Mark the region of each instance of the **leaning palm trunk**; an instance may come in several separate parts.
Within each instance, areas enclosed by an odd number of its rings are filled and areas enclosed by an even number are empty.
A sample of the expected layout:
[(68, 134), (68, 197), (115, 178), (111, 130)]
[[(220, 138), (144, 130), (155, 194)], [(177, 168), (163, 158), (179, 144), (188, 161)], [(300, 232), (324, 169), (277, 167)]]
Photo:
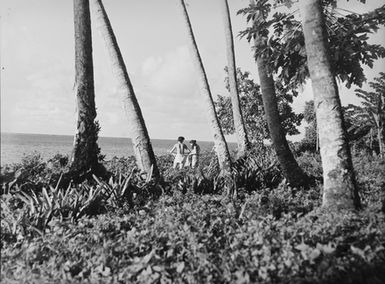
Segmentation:
[(379, 98), (378, 103), (378, 112), (377, 110), (378, 116), (378, 128), (377, 132), (378, 140), (378, 145), (380, 149), (380, 155), (381, 157), (385, 157), (385, 134), (384, 130), (385, 124), (384, 126), (385, 118), (385, 94), (380, 94), (381, 97)]
[(128, 120), (129, 134), (132, 140), (136, 162), (141, 171), (152, 174), (154, 177), (158, 177), (159, 173), (154, 153), (145, 123), (143, 118), (142, 113), (134, 92), (133, 87), (130, 81), (124, 61), (110, 22), (101, 0), (92, 0), (95, 17), (97, 22), (98, 28), (106, 43), (112, 64), (113, 71), (118, 79), (120, 90), (124, 97), (124, 106)]
[(378, 127), (377, 132), (377, 136), (379, 147), (379, 153), (382, 158), (384, 151), (384, 145), (382, 140), (382, 136), (381, 129), (382, 128)]
[(381, 157), (385, 157), (385, 134), (384, 130), (385, 124), (384, 126), (385, 116), (385, 101), (384, 103), (385, 98), (385, 94), (380, 94), (381, 97), (379, 98), (378, 105), (378, 112), (377, 110), (378, 116), (378, 139), (380, 155)]
[(227, 0), (220, 0), (220, 5), (221, 3), (224, 24), (226, 41), (226, 47), (228, 66), (228, 70), (230, 93), (234, 122), (234, 126), (237, 139), (238, 149), (238, 157), (243, 156), (250, 146), (246, 131), (240, 103), (237, 81), (236, 70), (234, 44), (231, 21), (229, 9), (228, 2)]
[(351, 209), (360, 207), (360, 202), (355, 181), (350, 150), (348, 144), (339, 95), (335, 79), (330, 62), (327, 38), (326, 28), (322, 11), (321, 0), (300, 0), (301, 13), (309, 71), (313, 89), (320, 143), (320, 150), (322, 162), (324, 186), (322, 206), (335, 210), (340, 209)]
[[(281, 124), (276, 95), (274, 79), (273, 78), (266, 68), (268, 59), (259, 55), (256, 60), (260, 82), (263, 103), (265, 114), (265, 116), (273, 146), (275, 151), (284, 176), (291, 185), (296, 186), (305, 185), (308, 179), (297, 163), (290, 149), (283, 129)], [(261, 36), (257, 34), (254, 40), (255, 46), (260, 46), (265, 44), (264, 40)], [(251, 0), (251, 5), (254, 5), (254, 0)]]
[(81, 176), (89, 170), (94, 170), (98, 165), (98, 157), (99, 149), (97, 144), (98, 132), (98, 127), (95, 122), (96, 114), (94, 94), (93, 62), (92, 57), (92, 48), (91, 27), (89, 5), (89, 0), (74, 0), (74, 15), (75, 37), (75, 84), (74, 88), (76, 93), (77, 103), (77, 132), (74, 139), (74, 146), (71, 158), (71, 166), (70, 171), (75, 175)]
[(379, 151), (380, 156), (382, 157), (384, 152), (384, 147), (382, 131), (383, 129), (382, 123), (381, 110), (380, 106), (381, 102), (379, 102), (379, 105), (378, 110), (380, 111), (379, 114), (376, 114), (372, 113), (372, 116), (375, 122), (375, 123), (377, 130), (377, 136)]
[(227, 174), (230, 173), (231, 167), (231, 161), (230, 156), (226, 142), (215, 111), (215, 108), (206, 74), (203, 65), (196, 42), (194, 36), (189, 18), (184, 1), (185, 0), (176, 0), (179, 4), (180, 9), (183, 14), (183, 18), (185, 22), (186, 33), (188, 34), (189, 40), (189, 45), (193, 59), (199, 78), (200, 88), (207, 107), (208, 116), (211, 128), (214, 134), (214, 140), (215, 148), (219, 163), (219, 166), (223, 174)]
[(307, 178), (306, 176), (297, 163), (293, 155), (286, 139), (285, 133), (282, 127), (279, 113), (277, 105), (277, 101), (274, 82), (272, 75), (268, 74), (266, 68), (267, 64), (264, 58), (259, 57), (256, 61), (257, 61), (258, 72), (259, 76), (265, 115), (272, 143), (275, 151), (284, 176), (291, 185), (296, 186), (305, 185)]

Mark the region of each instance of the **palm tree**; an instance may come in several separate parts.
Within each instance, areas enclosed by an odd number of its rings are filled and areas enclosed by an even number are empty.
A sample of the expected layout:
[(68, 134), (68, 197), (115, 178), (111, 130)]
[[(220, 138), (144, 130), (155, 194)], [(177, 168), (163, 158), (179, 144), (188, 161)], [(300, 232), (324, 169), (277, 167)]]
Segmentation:
[[(267, 123), (272, 143), (274, 148), (284, 176), (291, 185), (296, 186), (304, 185), (307, 181), (307, 177), (297, 163), (289, 147), (281, 122), (277, 101), (275, 86), (274, 80), (271, 73), (266, 69), (268, 58), (257, 55), (256, 60), (260, 82), (263, 104)], [(255, 46), (262, 46), (266, 45), (266, 37), (265, 37), (259, 33), (257, 33), (254, 39)], [(255, 0), (250, 0), (251, 6), (255, 5)], [(254, 25), (258, 25), (258, 20), (257, 17), (254, 21)], [(265, 17), (264, 15), (260, 14), (259, 17)]]
[(103, 4), (101, 0), (92, 0), (96, 20), (99, 31), (104, 39), (111, 59), (113, 71), (118, 80), (119, 86), (124, 97), (124, 106), (128, 120), (129, 134), (132, 140), (136, 162), (140, 170), (153, 175), (155, 177), (159, 177), (159, 172), (151, 143), (145, 123), (142, 114), (140, 107), (136, 98), (134, 90), (128, 75), (127, 70), (114, 33)]
[(74, 0), (74, 15), (75, 37), (75, 89), (77, 101), (77, 132), (74, 138), (74, 144), (71, 159), (71, 163), (70, 172), (74, 174), (73, 176), (81, 176), (89, 170), (94, 171), (98, 166), (98, 156), (99, 150), (97, 142), (99, 127), (95, 121), (96, 115), (94, 92), (93, 63), (92, 54), (91, 22), (90, 21), (89, 0)]
[(322, 205), (333, 210), (358, 208), (360, 203), (354, 175), (350, 150), (348, 144), (346, 132), (338, 90), (330, 62), (326, 28), (322, 11), (321, 0), (300, 0), (299, 2), (305, 41), (307, 56), (308, 66), (313, 89), (320, 143), (320, 149), (323, 171), (324, 188)]
[(226, 141), (219, 123), (211, 93), (210, 88), (203, 64), (200, 55), (195, 39), (190, 21), (184, 0), (177, 0), (179, 7), (183, 14), (184, 24), (189, 40), (189, 45), (191, 53), (199, 79), (200, 88), (206, 105), (208, 114), (209, 122), (213, 132), (215, 149), (218, 158), (219, 166), (221, 170), (222, 174), (229, 174), (231, 169), (231, 160)]
[(220, 5), (221, 3), (224, 24), (226, 41), (226, 48), (228, 64), (228, 69), (229, 83), (230, 93), (234, 123), (235, 132), (237, 137), (238, 151), (238, 157), (243, 156), (248, 149), (249, 149), (250, 145), (246, 131), (239, 97), (239, 90), (238, 90), (235, 59), (234, 42), (233, 38), (232, 27), (229, 9), (228, 2), (227, 0), (220, 0)]

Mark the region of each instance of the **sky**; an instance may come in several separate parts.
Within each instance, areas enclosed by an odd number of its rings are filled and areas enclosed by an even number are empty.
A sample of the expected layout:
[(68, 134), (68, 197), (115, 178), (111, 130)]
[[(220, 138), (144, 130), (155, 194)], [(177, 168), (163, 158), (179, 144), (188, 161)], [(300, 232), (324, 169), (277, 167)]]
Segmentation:
[[(73, 135), (75, 133), (76, 115), (74, 84), (74, 45), (73, 0), (0, 0), (1, 6), (1, 132)], [(176, 0), (105, 0), (104, 4), (116, 36), (151, 138), (160, 139), (174, 139), (181, 135), (189, 139), (211, 141), (212, 137), (206, 114), (206, 109), (198, 87), (197, 77), (191, 61), (180, 11), (177, 10)], [(227, 95), (224, 83), (226, 61), (224, 30), (219, 0), (188, 0), (188, 9), (194, 32), (213, 95)], [(103, 40), (92, 22), (95, 97), (99, 122), (101, 126), (101, 136), (118, 137), (128, 137), (128, 128), (121, 97), (118, 91), (117, 82), (113, 76), (108, 54)], [(257, 83), (258, 76), (250, 45), (247, 40), (235, 37), (236, 64), (244, 71), (249, 71)], [(247, 27), (246, 18), (235, 13), (240, 9), (248, 6), (249, 0), (229, 0), (234, 36)], [(365, 5), (355, 1), (339, 1), (341, 8), (356, 12), (363, 12), (385, 4), (383, 1), (370, 1)], [(304, 102), (312, 99), (311, 84), (306, 84), (294, 102), (293, 109), (297, 112), (302, 112)], [(354, 92), (340, 85), (340, 93), (343, 104), (360, 102), (354, 96)], [(385, 60), (377, 60), (373, 69), (364, 68), (369, 81), (385, 68)], [(371, 36), (370, 41), (385, 45), (385, 30), (381, 29), (378, 33)], [(235, 136), (229, 136), (227, 141), (235, 141)]]

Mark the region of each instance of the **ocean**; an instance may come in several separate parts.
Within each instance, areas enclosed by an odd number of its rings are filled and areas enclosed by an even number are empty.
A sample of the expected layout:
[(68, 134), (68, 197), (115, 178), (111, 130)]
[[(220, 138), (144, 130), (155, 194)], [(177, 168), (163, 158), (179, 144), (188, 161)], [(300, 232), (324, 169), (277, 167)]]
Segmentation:
[[(51, 158), (56, 154), (70, 155), (73, 144), (73, 136), (65, 135), (28, 134), (5, 133), (1, 133), (1, 166), (8, 164), (17, 163), (21, 161), (24, 156), (29, 155), (35, 152), (39, 153), (44, 160)], [(125, 157), (132, 156), (133, 152), (131, 140), (128, 138), (104, 137), (99, 137), (98, 144), (101, 150), (101, 154), (106, 155), (106, 160), (112, 159), (114, 157)], [(176, 140), (160, 139), (152, 139), (152, 143), (155, 154), (159, 156), (167, 154), (168, 152), (176, 142)], [(206, 141), (197, 141), (201, 148), (201, 151), (211, 151), (215, 143)], [(229, 143), (229, 150), (233, 152), (236, 148), (236, 143)]]

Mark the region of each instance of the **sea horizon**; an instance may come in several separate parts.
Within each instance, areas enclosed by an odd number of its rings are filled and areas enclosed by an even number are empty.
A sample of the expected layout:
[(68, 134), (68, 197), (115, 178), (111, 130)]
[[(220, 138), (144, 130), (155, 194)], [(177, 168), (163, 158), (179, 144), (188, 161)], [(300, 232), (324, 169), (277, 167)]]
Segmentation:
[[(40, 154), (43, 160), (48, 160), (57, 154), (70, 155), (73, 147), (73, 141), (74, 135), (58, 134), (19, 133), (9, 132), (1, 132), (1, 166), (18, 163), (22, 161), (23, 157), (36, 153)], [(99, 136), (98, 143), (101, 155), (105, 155), (105, 159), (109, 160), (115, 157), (128, 157), (134, 155), (132, 145), (131, 138), (125, 137), (117, 137)], [(164, 139), (152, 138), (151, 141), (155, 155), (159, 156), (168, 154), (173, 145), (176, 143), (176, 139)], [(203, 141), (197, 140), (203, 152), (212, 150), (215, 143), (211, 141)], [(228, 142), (229, 150), (232, 151), (236, 149), (236, 143), (232, 142)]]
[[(2, 131), (1, 130), (0, 135), (6, 134), (27, 135), (38, 135), (57, 136), (69, 136), (74, 137), (74, 134), (58, 134), (38, 133), (32, 133), (16, 132)], [(130, 139), (131, 141), (131, 138), (123, 136), (111, 136), (99, 135), (98, 138), (111, 138), (126, 139)], [(177, 141), (177, 137), (173, 138), (161, 138), (155, 137), (157, 138), (150, 138), (150, 140), (168, 140)], [(212, 140), (199, 140), (194, 138), (195, 140), (203, 142), (214, 143), (214, 141)], [(237, 143), (234, 141), (226, 141), (229, 143)], [(186, 139), (187, 143), (189, 139)]]

